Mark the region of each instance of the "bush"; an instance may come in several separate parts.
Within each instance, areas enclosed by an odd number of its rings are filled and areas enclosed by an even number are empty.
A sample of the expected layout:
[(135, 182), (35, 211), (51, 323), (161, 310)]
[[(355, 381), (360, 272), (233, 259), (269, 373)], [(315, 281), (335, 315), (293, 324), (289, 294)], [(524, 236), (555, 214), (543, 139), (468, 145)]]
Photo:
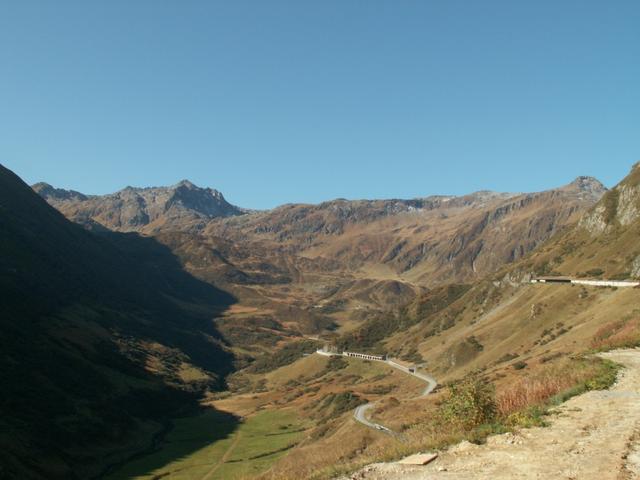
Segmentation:
[[(460, 285), (454, 284), (437, 288), (421, 296), (404, 308), (394, 314), (387, 312), (373, 317), (358, 328), (343, 335), (336, 345), (342, 349), (358, 349), (358, 351), (374, 351), (382, 347), (382, 341), (394, 333), (407, 330), (414, 325), (421, 322), (425, 324), (432, 321), (437, 323), (438, 315), (454, 302), (464, 295), (472, 287), (468, 285)], [(435, 330), (440, 331), (452, 326), (455, 319), (446, 317)]]
[(324, 396), (320, 402), (319, 409), (325, 412), (323, 416), (325, 420), (334, 418), (359, 406), (368, 402), (365, 398), (361, 397), (356, 393), (352, 391), (345, 391), (347, 392), (335, 393), (331, 393)]
[(276, 351), (264, 354), (256, 360), (253, 364), (249, 366), (247, 370), (252, 373), (265, 373), (292, 363), (301, 358), (306, 353), (313, 353), (318, 348), (319, 344), (317, 341), (305, 339), (288, 343)]
[(506, 420), (507, 425), (525, 428), (538, 427), (548, 425), (544, 417), (547, 413), (545, 408), (540, 406), (533, 406), (517, 411), (509, 415)]
[(440, 415), (444, 420), (453, 424), (459, 425), (466, 429), (471, 429), (480, 425), (491, 423), (496, 416), (495, 389), (493, 385), (475, 376), (471, 376), (459, 382), (449, 386), (449, 395), (443, 402), (440, 407)]
[(331, 372), (338, 371), (344, 369), (348, 366), (348, 363), (343, 357), (331, 356), (325, 367), (326, 372)]
[(587, 276), (592, 276), (599, 277), (603, 275), (604, 274), (604, 270), (600, 268), (596, 268), (588, 270), (585, 272)]
[(582, 272), (580, 272), (576, 275), (580, 278), (591, 277), (602, 277), (602, 275), (606, 272), (601, 268), (595, 268)]

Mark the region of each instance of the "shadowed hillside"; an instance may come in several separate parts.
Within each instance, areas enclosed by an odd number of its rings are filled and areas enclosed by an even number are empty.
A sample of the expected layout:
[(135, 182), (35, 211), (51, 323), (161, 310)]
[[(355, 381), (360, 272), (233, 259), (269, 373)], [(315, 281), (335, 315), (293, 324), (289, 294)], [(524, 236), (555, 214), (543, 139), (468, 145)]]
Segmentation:
[(202, 393), (222, 387), (234, 361), (212, 320), (234, 301), (234, 297), (186, 274), (171, 252), (153, 239), (113, 233), (97, 236), (66, 220), (10, 171), (0, 166), (0, 290), (2, 309), (0, 320), (0, 380), (3, 392), (0, 410), (3, 425), (0, 440), (0, 478), (93, 478), (107, 467), (146, 449), (168, 428), (168, 417), (193, 412)]

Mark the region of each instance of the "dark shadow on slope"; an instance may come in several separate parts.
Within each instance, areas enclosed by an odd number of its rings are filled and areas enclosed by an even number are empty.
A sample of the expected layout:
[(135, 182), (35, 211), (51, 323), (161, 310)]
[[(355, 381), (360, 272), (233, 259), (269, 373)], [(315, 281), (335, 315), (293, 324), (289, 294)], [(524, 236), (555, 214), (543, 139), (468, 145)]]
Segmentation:
[(133, 233), (109, 233), (99, 234), (129, 258), (134, 258), (140, 268), (147, 272), (152, 272), (153, 276), (140, 276), (136, 281), (140, 287), (133, 304), (144, 302), (155, 317), (155, 328), (149, 331), (144, 324), (136, 330), (139, 334), (170, 347), (177, 348), (187, 353), (196, 366), (218, 373), (221, 381), (216, 387), (222, 389), (224, 377), (233, 370), (233, 356), (226, 348), (227, 343), (217, 328), (214, 320), (230, 306), (236, 302), (236, 298), (230, 294), (196, 278), (184, 270), (179, 260), (168, 247), (149, 237), (143, 237)]
[[(11, 172), (0, 166), (0, 386), (0, 478), (78, 479), (95, 477), (108, 465), (119, 463), (164, 430), (170, 418), (196, 413), (201, 392), (221, 387), (233, 366), (233, 355), (227, 350), (213, 319), (236, 300), (230, 295), (187, 274), (170, 250), (152, 239), (127, 234), (92, 234), (65, 219)], [(199, 377), (192, 381), (181, 370), (184, 365), (196, 367)], [(226, 435), (233, 421), (229, 420), (221, 434)]]

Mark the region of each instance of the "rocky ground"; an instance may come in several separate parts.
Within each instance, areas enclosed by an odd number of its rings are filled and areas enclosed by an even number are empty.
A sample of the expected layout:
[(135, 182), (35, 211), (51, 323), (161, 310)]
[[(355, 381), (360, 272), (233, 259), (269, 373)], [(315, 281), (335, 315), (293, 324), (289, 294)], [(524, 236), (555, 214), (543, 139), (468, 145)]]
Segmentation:
[(526, 429), (514, 434), (509, 433), (490, 437), (485, 445), (474, 445), (465, 441), (440, 454), (436, 460), (425, 466), (411, 466), (395, 463), (370, 465), (346, 478), (354, 480), (401, 480), (454, 479), (570, 479), (582, 480), (629, 479), (640, 478), (640, 349), (609, 352), (601, 355), (626, 366), (615, 385), (609, 391), (592, 391), (574, 398), (554, 410), (550, 427)]

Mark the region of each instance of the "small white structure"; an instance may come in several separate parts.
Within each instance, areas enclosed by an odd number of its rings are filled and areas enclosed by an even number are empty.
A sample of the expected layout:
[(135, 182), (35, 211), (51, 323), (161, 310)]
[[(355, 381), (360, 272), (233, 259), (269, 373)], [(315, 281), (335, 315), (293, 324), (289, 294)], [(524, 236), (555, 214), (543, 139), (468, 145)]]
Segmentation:
[(618, 287), (622, 288), (627, 287), (636, 287), (640, 286), (640, 281), (609, 280), (587, 280), (573, 279), (565, 277), (542, 277), (540, 278), (533, 278), (530, 283), (543, 283), (547, 284), (552, 283), (565, 283), (579, 285), (613, 287)]
[(328, 356), (342, 356), (342, 354), (338, 352), (335, 348), (330, 347), (326, 345), (321, 349), (317, 349), (316, 352), (317, 353), (321, 355)]
[(351, 352), (344, 351), (343, 356), (359, 358), (367, 360), (382, 361), (386, 360), (386, 356), (374, 355), (359, 353), (355, 352)]
[(573, 284), (595, 286), (622, 287), (636, 287), (640, 285), (640, 282), (636, 281), (623, 281), (601, 280), (572, 280), (571, 283)]
[(353, 352), (344, 351), (340, 353), (334, 348), (325, 345), (322, 349), (317, 349), (316, 352), (317, 353), (324, 356), (341, 356), (358, 358), (366, 360), (379, 361), (387, 361), (386, 355), (375, 355)]

